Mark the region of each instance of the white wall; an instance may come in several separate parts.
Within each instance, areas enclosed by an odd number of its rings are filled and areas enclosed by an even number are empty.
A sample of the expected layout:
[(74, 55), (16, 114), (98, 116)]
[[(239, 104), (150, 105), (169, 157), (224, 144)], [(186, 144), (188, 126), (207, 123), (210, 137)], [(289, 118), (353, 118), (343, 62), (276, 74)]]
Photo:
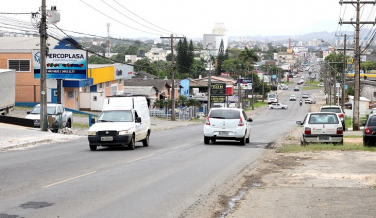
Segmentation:
[[(85, 109), (87, 109), (91, 111), (102, 111), (104, 98), (104, 94), (101, 92), (81, 92), (80, 95), (80, 108)], [(95, 100), (96, 98), (96, 102)]]

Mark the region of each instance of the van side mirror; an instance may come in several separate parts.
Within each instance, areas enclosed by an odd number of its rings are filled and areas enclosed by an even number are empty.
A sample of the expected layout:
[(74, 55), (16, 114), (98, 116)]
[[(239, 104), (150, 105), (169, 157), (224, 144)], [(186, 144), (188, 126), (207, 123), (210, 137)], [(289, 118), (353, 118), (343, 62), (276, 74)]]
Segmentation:
[(141, 117), (137, 117), (136, 122), (137, 123), (141, 123)]
[(249, 122), (253, 122), (253, 119), (252, 118), (248, 118), (247, 122), (248, 121)]
[(92, 124), (96, 123), (95, 122), (95, 118), (92, 118), (91, 121)]
[(30, 114), (30, 111), (25, 112), (28, 114)]
[(302, 122), (300, 121), (296, 121), (296, 124), (301, 125), (302, 125)]
[(365, 123), (360, 123), (360, 126), (365, 126)]

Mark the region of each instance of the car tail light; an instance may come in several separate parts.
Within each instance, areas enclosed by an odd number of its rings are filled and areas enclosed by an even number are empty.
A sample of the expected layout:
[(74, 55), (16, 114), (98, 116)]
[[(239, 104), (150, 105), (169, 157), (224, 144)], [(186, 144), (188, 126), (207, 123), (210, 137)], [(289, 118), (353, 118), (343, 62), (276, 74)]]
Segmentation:
[(244, 126), (243, 120), (241, 116), (240, 119), (238, 126)]
[(206, 125), (210, 125), (209, 116), (208, 116), (206, 120)]
[(344, 117), (344, 114), (342, 113), (338, 116), (342, 118)]
[(365, 134), (372, 134), (372, 133), (369, 128), (370, 127), (366, 127), (365, 130)]
[(307, 127), (305, 127), (305, 129), (304, 133), (307, 134), (311, 134), (311, 128)]
[(337, 130), (337, 134), (343, 134), (343, 130), (342, 127), (338, 127)]

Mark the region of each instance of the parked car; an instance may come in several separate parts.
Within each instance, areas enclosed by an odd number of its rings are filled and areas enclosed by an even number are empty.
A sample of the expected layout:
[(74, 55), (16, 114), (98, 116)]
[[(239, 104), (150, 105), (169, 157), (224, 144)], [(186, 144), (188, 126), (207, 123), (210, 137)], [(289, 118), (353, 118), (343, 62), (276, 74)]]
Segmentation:
[(296, 101), (296, 96), (294, 95), (290, 95), (290, 101)]
[(319, 83), (318, 85), (319, 87), (323, 87), (325, 85), (323, 83)]
[(288, 90), (288, 86), (284, 84), (282, 86), (282, 90)]
[(376, 141), (376, 114), (370, 114), (365, 124), (364, 123), (363, 138), (363, 145), (366, 146), (374, 146)]
[(241, 145), (244, 145), (250, 141), (251, 128), (250, 124), (253, 120), (250, 118), (248, 118), (243, 109), (235, 108), (212, 108), (209, 113), (207, 117), (206, 122), (204, 126), (204, 144), (209, 144), (211, 140), (212, 143), (216, 142), (216, 140), (234, 140), (239, 141)]
[(295, 91), (299, 91), (300, 90), (299, 87), (295, 87), (294, 90)]
[[(61, 104), (52, 103), (48, 103), (47, 106), (47, 116), (49, 116), (52, 118), (48, 121), (52, 123), (48, 123), (50, 129), (52, 129), (52, 132), (56, 132), (57, 133), (59, 128), (60, 129), (66, 127), (71, 128), (71, 125), (73, 121), (73, 113), (69, 111), (66, 111), (64, 106)], [(27, 116), (24, 118), (34, 120), (34, 127), (39, 128), (40, 126), (40, 104), (37, 104), (31, 111), (27, 111)]]
[(336, 113), (332, 112), (318, 112), (314, 113), (308, 113), (305, 117), (303, 121), (297, 121), (296, 124), (301, 125), (300, 141), (301, 145), (308, 145), (308, 143), (328, 143), (343, 144), (343, 129), (341, 121), (339, 117)]
[(312, 98), (306, 98), (304, 101), (305, 104), (314, 104), (317, 102)]
[(343, 131), (347, 130), (345, 128), (345, 116), (343, 111), (341, 107), (337, 105), (332, 105), (330, 106), (322, 106), (319, 111), (320, 112), (333, 112), (337, 114), (340, 118), (343, 127)]
[(269, 105), (269, 108), (272, 109), (288, 109), (288, 106), (281, 103), (273, 103)]
[(303, 93), (302, 96), (302, 98), (309, 98), (309, 94), (307, 93)]

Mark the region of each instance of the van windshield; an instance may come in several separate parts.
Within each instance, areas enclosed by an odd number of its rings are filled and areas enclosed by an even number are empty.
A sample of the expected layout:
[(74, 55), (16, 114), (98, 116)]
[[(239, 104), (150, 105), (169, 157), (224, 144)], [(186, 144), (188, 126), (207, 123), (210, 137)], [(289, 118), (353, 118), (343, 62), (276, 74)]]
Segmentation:
[(98, 119), (98, 122), (133, 122), (133, 119), (132, 112), (129, 110), (125, 111), (103, 111), (100, 115)]

